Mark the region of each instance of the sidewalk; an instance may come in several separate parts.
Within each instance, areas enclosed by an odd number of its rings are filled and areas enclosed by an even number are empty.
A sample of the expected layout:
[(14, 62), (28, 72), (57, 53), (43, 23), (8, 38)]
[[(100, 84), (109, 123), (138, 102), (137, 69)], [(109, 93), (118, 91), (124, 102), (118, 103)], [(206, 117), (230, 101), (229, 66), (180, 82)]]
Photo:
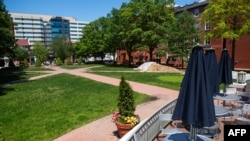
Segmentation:
[[(110, 115), (95, 121), (76, 129), (57, 138), (53, 140), (56, 141), (115, 141), (120, 140), (118, 139), (115, 133), (117, 129), (116, 128), (115, 124), (111, 121), (111, 113)], [(135, 113), (139, 115), (142, 120), (151, 115), (157, 110), (159, 109), (167, 103), (174, 99), (178, 97), (178, 91), (171, 90), (160, 87), (129, 81), (127, 81), (131, 86), (131, 88), (135, 91), (153, 96), (157, 98), (157, 99), (137, 106), (136, 109)], [(30, 80), (38, 79), (41, 78), (62, 73), (66, 73), (90, 79), (109, 84), (116, 86), (118, 86), (120, 82), (120, 79), (113, 78), (87, 73), (85, 72), (86, 68), (77, 69), (73, 70), (63, 69), (59, 67), (54, 66), (50, 68), (56, 71), (51, 71), (49, 74), (33, 77)]]

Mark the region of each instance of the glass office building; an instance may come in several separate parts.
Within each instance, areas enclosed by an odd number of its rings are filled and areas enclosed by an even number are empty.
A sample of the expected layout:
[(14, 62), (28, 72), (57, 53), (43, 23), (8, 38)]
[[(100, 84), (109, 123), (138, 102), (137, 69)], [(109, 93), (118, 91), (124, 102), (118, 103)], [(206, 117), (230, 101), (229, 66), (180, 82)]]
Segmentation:
[(44, 43), (47, 48), (55, 37), (61, 35), (59, 36), (64, 36), (68, 38), (72, 43), (74, 43), (79, 40), (82, 36), (82, 28), (88, 24), (88, 22), (78, 21), (75, 18), (71, 17), (62, 17), (47, 15), (28, 14), (22, 13), (10, 13), (14, 23), (14, 28), (15, 38), (18, 39), (28, 39), (31, 45), (31, 46), (36, 42), (40, 42)]

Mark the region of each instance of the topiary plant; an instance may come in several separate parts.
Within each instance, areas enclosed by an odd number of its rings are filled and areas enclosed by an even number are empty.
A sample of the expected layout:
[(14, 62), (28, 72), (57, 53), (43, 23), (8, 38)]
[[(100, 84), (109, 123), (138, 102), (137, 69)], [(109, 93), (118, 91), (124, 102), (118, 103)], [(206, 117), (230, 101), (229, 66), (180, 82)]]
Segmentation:
[(124, 76), (121, 76), (121, 79), (119, 87), (119, 93), (117, 107), (118, 105), (119, 112), (114, 112), (112, 116), (112, 121), (116, 124), (118, 133), (121, 138), (124, 135), (136, 125), (138, 124), (140, 120), (138, 115), (136, 115), (134, 114), (135, 110), (135, 104), (134, 100), (133, 91), (130, 86), (128, 82), (126, 82)]
[(127, 117), (130, 116), (134, 116), (135, 108), (135, 104), (134, 100), (133, 91), (128, 82), (126, 82), (124, 76), (121, 76), (121, 80), (119, 86), (119, 91), (118, 104), (117, 104), (119, 111), (120, 115), (123, 116)]

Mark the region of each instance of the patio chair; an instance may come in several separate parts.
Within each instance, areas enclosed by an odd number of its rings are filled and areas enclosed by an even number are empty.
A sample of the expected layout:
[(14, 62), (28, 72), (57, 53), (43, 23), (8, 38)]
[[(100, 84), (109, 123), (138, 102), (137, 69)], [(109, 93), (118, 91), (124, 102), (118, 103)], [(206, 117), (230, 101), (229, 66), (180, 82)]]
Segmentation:
[(250, 125), (250, 119), (242, 117), (237, 118), (235, 120), (235, 124), (240, 125)]
[(175, 127), (169, 128), (165, 128), (166, 121), (167, 122), (171, 122), (169, 123), (173, 122), (172, 118), (172, 114), (160, 114), (159, 117), (160, 129), (162, 136), (167, 136), (171, 134), (180, 133), (181, 133), (183, 132), (179, 130), (175, 124), (173, 126)]
[[(224, 93), (228, 95), (236, 95), (237, 93), (237, 88), (231, 87), (227, 87), (225, 92)], [(223, 101), (223, 105), (226, 106), (232, 106), (232, 101)]]
[(244, 117), (249, 118), (250, 116), (250, 104), (244, 104), (242, 110), (242, 117)]
[(231, 110), (233, 111), (234, 110), (242, 109), (244, 104), (245, 104), (245, 101), (240, 100), (238, 101), (234, 101), (230, 104), (233, 104), (230, 106), (232, 106)]
[(198, 134), (201, 135), (211, 138), (214, 138), (219, 136), (220, 131), (219, 127), (219, 123), (218, 122), (214, 122), (216, 123), (212, 126), (206, 127), (204, 127), (198, 130)]
[(243, 125), (250, 125), (250, 104), (244, 104), (242, 109), (241, 110), (241, 116), (239, 116), (239, 117), (235, 119), (234, 124)]
[(248, 79), (247, 81), (246, 79), (246, 83), (245, 90), (246, 92), (250, 92), (250, 79)]
[[(229, 113), (225, 115), (218, 117), (219, 118), (223, 118), (223, 120), (222, 121), (226, 124), (235, 124), (235, 120), (233, 120), (234, 116), (236, 116), (241, 117), (242, 115), (242, 109), (236, 109), (232, 110), (229, 110)], [(228, 119), (230, 120), (225, 120)]]

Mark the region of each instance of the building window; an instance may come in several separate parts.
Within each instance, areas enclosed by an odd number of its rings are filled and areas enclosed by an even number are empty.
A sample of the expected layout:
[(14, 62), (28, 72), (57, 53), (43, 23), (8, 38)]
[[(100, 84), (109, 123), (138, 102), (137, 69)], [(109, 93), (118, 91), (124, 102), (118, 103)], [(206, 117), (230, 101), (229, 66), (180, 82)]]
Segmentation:
[(211, 30), (211, 27), (209, 22), (206, 22), (205, 25), (205, 31), (207, 31)]
[(200, 13), (199, 9), (195, 9), (194, 12), (194, 16), (197, 17), (198, 17)]
[(204, 44), (206, 45), (210, 45), (211, 41), (210, 43), (210, 39), (205, 39)]
[(200, 24), (197, 20), (194, 24), (195, 29), (199, 30)]

